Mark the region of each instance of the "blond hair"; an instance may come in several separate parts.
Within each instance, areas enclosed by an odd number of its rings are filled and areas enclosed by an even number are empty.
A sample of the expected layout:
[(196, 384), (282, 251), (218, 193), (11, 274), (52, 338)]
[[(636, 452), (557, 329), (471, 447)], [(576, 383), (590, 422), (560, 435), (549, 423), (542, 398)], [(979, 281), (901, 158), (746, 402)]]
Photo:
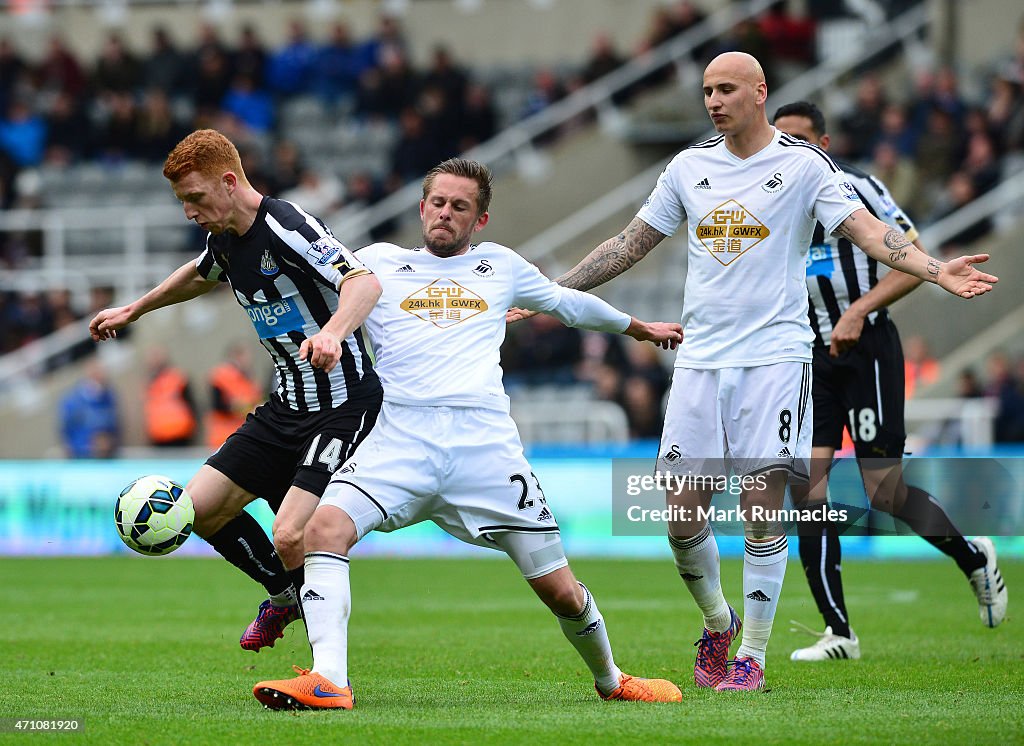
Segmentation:
[(433, 186), (435, 178), (440, 174), (447, 174), (474, 180), (478, 184), (477, 205), (477, 214), (481, 215), (488, 210), (492, 195), (492, 174), (487, 166), (478, 162), (463, 158), (452, 158), (442, 162), (429, 171), (425, 177), (422, 184), (423, 200), (427, 198)]

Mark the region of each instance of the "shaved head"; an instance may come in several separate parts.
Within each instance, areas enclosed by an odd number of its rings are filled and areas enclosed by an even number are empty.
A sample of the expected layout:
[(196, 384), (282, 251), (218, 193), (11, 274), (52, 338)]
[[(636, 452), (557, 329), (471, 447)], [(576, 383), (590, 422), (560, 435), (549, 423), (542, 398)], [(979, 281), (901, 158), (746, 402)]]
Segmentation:
[(757, 59), (751, 55), (746, 53), (733, 51), (720, 54), (711, 61), (705, 71), (705, 78), (714, 75), (719, 75), (737, 78), (754, 85), (765, 83), (765, 78), (763, 70)]
[(726, 52), (715, 57), (704, 71), (703, 84), (705, 106), (717, 131), (726, 135), (728, 147), (738, 154), (753, 152), (764, 146), (774, 133), (766, 118), (765, 109), (768, 94), (763, 70), (757, 59), (749, 54), (741, 52)]

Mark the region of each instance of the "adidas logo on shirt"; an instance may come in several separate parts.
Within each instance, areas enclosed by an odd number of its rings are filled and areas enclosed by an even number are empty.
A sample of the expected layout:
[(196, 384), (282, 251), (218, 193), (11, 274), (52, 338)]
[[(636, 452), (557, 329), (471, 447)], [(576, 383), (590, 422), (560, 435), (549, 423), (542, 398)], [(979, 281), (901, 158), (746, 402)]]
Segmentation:
[(539, 514), (537, 520), (539, 522), (553, 520), (553, 516), (547, 507), (544, 507)]
[(792, 458), (792, 455), (788, 448), (784, 446), (778, 453), (778, 457), (783, 458)]
[(703, 189), (710, 190), (711, 186), (708, 178), (704, 177), (701, 181), (694, 185), (693, 189)]
[(395, 270), (396, 273), (413, 272), (415, 271), (410, 265), (406, 264)]

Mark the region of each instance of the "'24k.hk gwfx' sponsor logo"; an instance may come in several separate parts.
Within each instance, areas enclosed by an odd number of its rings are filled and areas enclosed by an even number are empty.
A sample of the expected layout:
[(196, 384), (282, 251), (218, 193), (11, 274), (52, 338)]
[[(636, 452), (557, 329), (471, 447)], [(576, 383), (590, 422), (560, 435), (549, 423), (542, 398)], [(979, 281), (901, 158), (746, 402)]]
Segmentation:
[(735, 200), (728, 200), (704, 216), (695, 229), (697, 238), (715, 259), (726, 266), (770, 235), (770, 230), (760, 221)]
[(399, 304), (401, 308), (423, 320), (442, 328), (446, 328), (462, 322), (489, 309), (486, 301), (474, 292), (450, 279), (439, 278), (428, 285), (414, 292)]

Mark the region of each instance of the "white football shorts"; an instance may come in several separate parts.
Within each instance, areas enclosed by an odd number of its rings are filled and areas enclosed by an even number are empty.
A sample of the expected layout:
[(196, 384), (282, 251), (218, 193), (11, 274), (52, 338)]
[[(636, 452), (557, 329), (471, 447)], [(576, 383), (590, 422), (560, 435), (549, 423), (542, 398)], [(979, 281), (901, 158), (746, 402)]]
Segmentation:
[(783, 362), (755, 367), (710, 369), (675, 368), (671, 386), (657, 465), (658, 470), (680, 476), (727, 476), (729, 472), (741, 476), (781, 468), (787, 470), (795, 479), (808, 479), (812, 434), (811, 363)]
[(333, 476), (320, 502), (343, 509), (354, 521), (360, 539), (372, 530), (388, 532), (430, 519), (452, 536), (473, 544), (499, 549), (490, 535), (511, 532), (558, 534), (559, 529), (539, 484), (525, 458), (517, 428), (508, 413), (480, 408), (408, 406), (385, 401), (376, 425), (351, 458)]

